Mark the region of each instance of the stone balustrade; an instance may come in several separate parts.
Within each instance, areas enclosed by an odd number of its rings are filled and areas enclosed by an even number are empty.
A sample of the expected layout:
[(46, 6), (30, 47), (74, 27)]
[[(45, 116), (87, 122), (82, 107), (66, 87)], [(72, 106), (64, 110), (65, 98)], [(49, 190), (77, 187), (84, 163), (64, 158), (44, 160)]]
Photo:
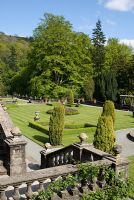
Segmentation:
[(94, 161), (100, 160), (104, 159), (104, 157), (109, 155), (109, 154), (94, 148), (91, 144), (86, 144), (76, 143), (71, 145), (57, 150), (52, 152), (49, 152), (46, 150), (41, 151), (41, 168), (45, 168), (59, 166), (67, 164), (71, 164), (75, 162), (79, 162)]
[[(37, 191), (44, 189), (44, 182), (49, 179), (49, 180), (53, 181), (57, 178), (60, 177), (64, 177), (68, 174), (73, 174), (77, 172), (77, 170), (76, 166), (72, 165), (65, 165), (63, 166), (38, 170), (36, 171), (28, 172), (24, 175), (4, 178), (0, 178), (0, 200), (7, 200), (7, 198), (11, 197), (16, 200), (20, 199), (21, 193), (21, 187), (24, 183), (25, 190), (24, 193), (25, 195), (25, 199), (27, 196), (27, 198), (33, 195), (33, 184), (37, 181), (36, 187), (34, 187), (34, 192)], [(9, 190), (9, 186), (12, 186), (13, 190), (11, 193)]]
[(51, 152), (48, 153), (46, 150), (41, 151), (41, 168), (45, 168), (59, 166), (67, 164), (69, 164), (73, 163), (73, 150), (72, 145), (69, 146), (64, 148)]

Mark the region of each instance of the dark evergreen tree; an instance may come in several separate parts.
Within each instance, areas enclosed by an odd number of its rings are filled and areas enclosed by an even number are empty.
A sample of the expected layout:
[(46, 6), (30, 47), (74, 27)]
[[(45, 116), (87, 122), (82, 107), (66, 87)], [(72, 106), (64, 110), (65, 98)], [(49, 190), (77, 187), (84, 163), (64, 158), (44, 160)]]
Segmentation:
[(55, 145), (53, 146), (60, 145), (62, 142), (62, 138), (64, 126), (64, 106), (62, 104), (58, 104), (58, 105), (54, 107), (54, 110), (50, 118), (49, 129), (49, 138), (51, 145)]
[(105, 75), (105, 95), (107, 100), (109, 100), (116, 101), (117, 99), (117, 92), (118, 86), (115, 74), (114, 72), (108, 71), (110, 72), (106, 72)]
[(96, 148), (106, 152), (108, 153), (112, 153), (113, 151), (113, 149), (115, 141), (115, 135), (113, 125), (113, 121), (111, 116), (101, 116), (98, 121), (97, 127), (94, 137), (93, 143)]
[(96, 83), (95, 88), (96, 88), (95, 93), (96, 98), (101, 101), (109, 100), (116, 101), (117, 99), (118, 86), (116, 78), (115, 73), (111, 71), (104, 71), (106, 72), (102, 72), (96, 79)]
[(96, 28), (94, 29), (93, 30), (92, 37), (93, 35), (92, 39), (93, 47), (94, 45), (92, 52), (92, 58), (94, 67), (96, 74), (97, 75), (101, 73), (103, 68), (105, 53), (105, 45), (104, 47), (106, 40), (105, 36), (102, 30), (101, 22), (99, 19), (96, 24)]

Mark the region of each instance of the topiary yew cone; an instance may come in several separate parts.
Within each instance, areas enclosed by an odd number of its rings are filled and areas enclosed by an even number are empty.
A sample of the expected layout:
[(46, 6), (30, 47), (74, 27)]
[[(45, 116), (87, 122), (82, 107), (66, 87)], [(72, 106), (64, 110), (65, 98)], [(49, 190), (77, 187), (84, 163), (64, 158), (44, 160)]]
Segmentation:
[(55, 145), (60, 145), (62, 141), (62, 137), (64, 126), (64, 106), (61, 104), (60, 104), (55, 107), (54, 108), (54, 109), (50, 118), (49, 129), (49, 138), (51, 145), (57, 146)]
[(113, 120), (113, 125), (115, 122), (115, 107), (113, 102), (109, 100), (106, 100), (103, 106), (102, 116), (111, 116)]
[(106, 152), (109, 153), (113, 153), (113, 149), (115, 141), (115, 135), (113, 127), (113, 121), (111, 116), (101, 116), (98, 121), (96, 132), (95, 131), (94, 139), (93, 143), (96, 148)]

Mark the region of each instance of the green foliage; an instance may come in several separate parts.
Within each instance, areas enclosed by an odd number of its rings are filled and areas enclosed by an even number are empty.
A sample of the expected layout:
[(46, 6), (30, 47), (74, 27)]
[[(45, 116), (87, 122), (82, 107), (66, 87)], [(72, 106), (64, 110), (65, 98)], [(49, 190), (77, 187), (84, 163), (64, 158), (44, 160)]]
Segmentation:
[[(98, 190), (94, 192), (89, 191), (89, 193), (83, 193), (81, 199), (84, 200), (124, 200), (129, 197), (130, 190), (134, 187), (133, 186), (129, 181), (125, 181), (121, 180), (119, 176), (116, 175), (114, 170), (109, 166), (98, 166), (87, 163), (86, 164), (82, 164), (78, 165), (78, 169), (77, 176), (74, 176), (70, 174), (64, 179), (59, 178), (54, 182), (50, 183), (46, 189), (39, 192), (39, 194), (32, 197), (31, 200), (43, 200), (41, 199), (47, 200), (51, 198), (54, 194), (64, 190), (68, 188), (72, 188), (78, 185), (80, 181), (85, 180), (85, 181), (90, 179), (90, 181), (95, 177), (99, 177), (99, 174), (101, 170), (103, 170), (105, 175), (106, 175), (106, 183), (104, 187), (101, 189), (98, 188)], [(111, 178), (112, 181), (107, 181)]]
[(83, 180), (87, 180), (89, 177), (90, 179), (91, 180), (96, 177), (98, 177), (99, 173), (99, 166), (88, 163), (89, 164), (82, 164), (78, 165), (78, 178), (81, 182)]
[(36, 122), (29, 122), (29, 125), (30, 127), (42, 132), (48, 135), (49, 135), (49, 133), (47, 129), (42, 125)]
[(83, 89), (85, 93), (85, 98), (88, 100), (92, 100), (95, 88), (95, 84), (93, 79), (94, 78), (91, 77), (87, 78), (84, 82)]
[[(79, 114), (79, 111), (77, 109), (71, 108), (66, 107), (65, 110), (65, 115), (74, 115)], [(54, 111), (54, 109), (51, 109), (46, 112), (48, 114), (52, 114)]]
[(119, 40), (115, 38), (109, 38), (107, 42), (105, 58), (105, 64), (104, 64), (106, 69), (112, 71), (110, 72), (114, 72), (116, 75), (119, 89), (124, 89), (126, 95), (130, 90), (132, 93), (134, 86), (134, 82), (133, 80), (134, 74), (133, 70), (134, 64), (133, 50), (130, 46), (123, 44), (121, 44)]
[(8, 92), (12, 93), (13, 91), (16, 92), (15, 89), (12, 88), (12, 80), (16, 74), (18, 72), (23, 68), (27, 66), (25, 64), (24, 66), (24, 61), (28, 60), (27, 59), (27, 54), (29, 47), (29, 40), (25, 38), (14, 36), (9, 36), (5, 34), (1, 33), (0, 34), (0, 68), (1, 72), (0, 79), (2, 82), (2, 89), (4, 86), (4, 91), (2, 95), (7, 94)]
[(66, 21), (63, 16), (57, 16), (50, 14), (45, 14), (39, 26), (35, 29), (34, 34), (34, 39), (31, 46), (30, 52), (28, 58), (29, 62), (29, 66), (31, 69), (31, 74), (29, 82), (30, 84), (30, 88), (32, 95), (40, 96), (41, 95), (48, 95), (57, 98), (65, 95), (67, 87), (80, 85), (89, 72), (91, 67), (91, 60), (89, 54), (89, 49), (91, 45), (90, 38), (89, 40), (88, 36), (82, 33), (77, 33), (72, 31), (72, 27), (69, 21)]
[(111, 116), (101, 116), (98, 121), (97, 127), (94, 137), (94, 139), (93, 143), (96, 148), (108, 153), (113, 153), (113, 149), (115, 141), (115, 135), (113, 127), (113, 120)]
[(51, 145), (57, 146), (55, 145), (60, 145), (62, 141), (62, 137), (64, 126), (64, 106), (61, 104), (60, 104), (56, 106), (55, 105), (54, 110), (50, 118), (49, 129), (49, 138)]
[(102, 71), (104, 63), (105, 51), (105, 45), (104, 47), (106, 40), (105, 36), (102, 30), (101, 22), (99, 19), (96, 24), (96, 28), (93, 29), (92, 38), (93, 47), (92, 52), (92, 59), (96, 75), (100, 74)]
[(74, 95), (72, 90), (69, 90), (67, 96), (67, 102), (68, 106), (73, 106), (74, 102)]
[(115, 123), (115, 107), (113, 102), (108, 100), (106, 101), (105, 102), (103, 106), (102, 116), (103, 115), (104, 116), (111, 116), (113, 120), (113, 123)]
[(70, 174), (69, 175), (68, 174), (64, 180), (62, 180), (62, 178), (57, 179), (55, 182), (49, 184), (47, 188), (46, 189), (39, 192), (39, 194), (32, 197), (31, 200), (40, 200), (42, 199), (47, 200), (54, 195), (54, 193), (62, 191), (70, 187), (70, 188), (75, 187), (77, 183), (76, 180), (77, 182), (77, 177), (74, 176)]
[(105, 71), (103, 72), (99, 75), (98, 76), (96, 79), (95, 93), (95, 97), (101, 101), (104, 101), (108, 99), (109, 100), (116, 101), (117, 99), (117, 86), (118, 86), (116, 78), (115, 73), (110, 71)]
[(76, 129), (90, 127), (97, 127), (94, 125), (89, 123), (85, 123), (83, 124), (65, 124), (65, 128), (70, 129)]

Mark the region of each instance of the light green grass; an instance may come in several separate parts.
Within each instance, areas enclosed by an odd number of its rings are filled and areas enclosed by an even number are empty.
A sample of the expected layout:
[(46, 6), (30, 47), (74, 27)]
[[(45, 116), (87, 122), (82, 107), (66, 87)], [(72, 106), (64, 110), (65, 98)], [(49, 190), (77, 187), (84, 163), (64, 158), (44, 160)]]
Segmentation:
[(131, 180), (131, 182), (132, 180), (134, 185), (134, 156), (132, 156), (128, 157), (128, 158), (130, 162), (129, 165), (129, 177)]
[[(50, 115), (46, 114), (46, 110), (54, 108), (52, 106), (48, 106), (44, 104), (36, 104), (18, 105), (15, 104), (11, 105), (7, 105), (8, 109), (7, 110), (15, 125), (19, 127), (24, 135), (33, 140), (41, 145), (42, 145), (46, 142), (48, 142), (48, 136), (34, 129), (33, 129), (28, 126), (30, 120), (31, 121), (32, 121), (35, 115), (35, 111), (40, 111), (40, 120), (42, 121), (49, 122)], [(98, 118), (101, 114), (102, 110), (102, 108), (97, 107), (83, 106), (79, 106), (81, 107), (77, 108), (79, 110), (80, 114), (77, 115), (65, 116), (65, 124), (80, 124), (89, 123), (95, 125), (97, 125)], [(88, 142), (92, 143), (94, 133), (96, 128), (95, 127), (91, 127), (89, 128), (69, 129), (65, 129), (63, 135), (63, 143), (64, 145), (68, 145), (79, 140), (77, 136), (82, 132), (86, 132), (88, 136)], [(130, 112), (120, 111), (116, 111), (116, 117), (115, 130), (123, 129), (128, 128), (134, 128), (134, 118), (132, 118), (132, 113)]]
[(134, 156), (130, 156), (129, 158), (128, 156), (129, 162), (130, 160), (128, 171), (129, 180), (132, 182), (132, 186), (130, 194), (131, 195), (129, 196), (134, 198)]

